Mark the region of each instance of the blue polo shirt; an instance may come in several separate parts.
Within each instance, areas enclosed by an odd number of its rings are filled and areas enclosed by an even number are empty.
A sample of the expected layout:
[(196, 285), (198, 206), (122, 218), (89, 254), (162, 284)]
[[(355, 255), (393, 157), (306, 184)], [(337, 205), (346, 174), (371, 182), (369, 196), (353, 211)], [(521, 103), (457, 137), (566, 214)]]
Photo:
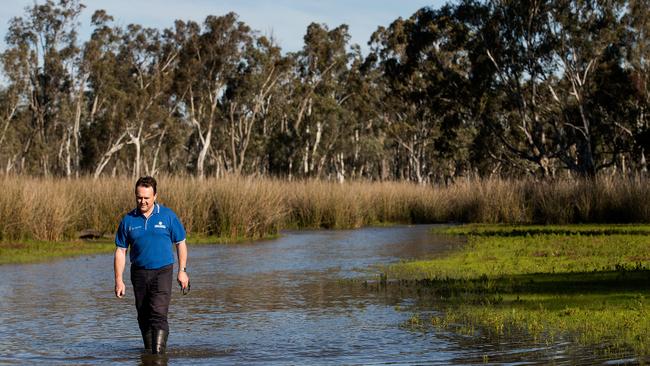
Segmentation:
[(136, 208), (124, 216), (118, 228), (115, 239), (116, 246), (123, 248), (130, 248), (130, 263), (138, 268), (151, 269), (157, 269), (174, 263), (172, 244), (183, 241), (186, 237), (185, 229), (176, 215), (172, 210), (159, 204), (155, 204), (152, 214), (147, 218)]

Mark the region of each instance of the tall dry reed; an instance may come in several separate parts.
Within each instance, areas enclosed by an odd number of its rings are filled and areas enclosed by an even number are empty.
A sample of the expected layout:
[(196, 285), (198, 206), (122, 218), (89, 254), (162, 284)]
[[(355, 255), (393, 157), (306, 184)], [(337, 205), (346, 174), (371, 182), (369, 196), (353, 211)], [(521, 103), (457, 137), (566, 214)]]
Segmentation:
[[(226, 238), (257, 238), (276, 233), (283, 228), (348, 228), (387, 223), (479, 222), (484, 223), (632, 223), (647, 222), (650, 218), (649, 187), (647, 178), (622, 178), (604, 177), (588, 180), (563, 180), (548, 182), (529, 180), (461, 180), (451, 186), (424, 186), (401, 182), (351, 182), (343, 184), (320, 181), (286, 181), (273, 179), (228, 177), (222, 178), (159, 177), (158, 197), (160, 202), (175, 210), (192, 236), (214, 235)], [(129, 178), (106, 178), (96, 181), (89, 178), (65, 180), (19, 177), (0, 177), (0, 240), (62, 240), (76, 237), (81, 230), (92, 229), (112, 236), (122, 215), (134, 207), (133, 180)]]

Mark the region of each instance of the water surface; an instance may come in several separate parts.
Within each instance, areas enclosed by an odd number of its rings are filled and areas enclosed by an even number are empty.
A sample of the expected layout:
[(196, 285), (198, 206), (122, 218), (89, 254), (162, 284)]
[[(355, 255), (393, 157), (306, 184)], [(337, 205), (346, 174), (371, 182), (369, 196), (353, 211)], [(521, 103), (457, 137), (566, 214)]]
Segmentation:
[[(405, 226), (342, 231), (315, 231), (285, 232), (278, 240), (234, 245), (190, 246), (189, 270), (193, 290), (186, 297), (175, 291), (171, 304), (168, 355), (163, 359), (142, 355), (131, 286), (127, 281), (127, 296), (117, 300), (113, 294), (112, 255), (100, 255), (41, 264), (0, 266), (0, 364), (95, 364), (134, 365), (142, 364), (205, 365), (412, 365), (483, 364), (593, 364), (624, 361), (598, 359), (593, 351), (560, 341), (551, 345), (538, 345), (524, 337), (506, 340), (464, 336), (442, 331), (419, 331), (402, 326), (412, 314), (413, 299), (394, 291), (373, 291), (350, 279), (374, 277), (372, 266), (407, 259), (434, 257), (461, 245), (457, 238), (430, 234), (431, 226)], [(435, 309), (428, 309), (422, 313), (435, 313)], [(129, 278), (128, 267), (124, 277)]]

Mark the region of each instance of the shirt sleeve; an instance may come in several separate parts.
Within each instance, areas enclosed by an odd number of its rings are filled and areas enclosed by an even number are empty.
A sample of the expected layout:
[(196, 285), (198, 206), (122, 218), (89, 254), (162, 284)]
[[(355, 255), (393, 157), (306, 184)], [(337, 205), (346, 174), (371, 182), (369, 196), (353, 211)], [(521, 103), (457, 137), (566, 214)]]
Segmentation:
[(122, 220), (117, 230), (115, 238), (115, 243), (117, 247), (126, 248), (128, 248), (128, 245), (127, 234), (124, 220)]
[(186, 232), (182, 224), (176, 214), (172, 212), (171, 215), (171, 222), (170, 231), (172, 243), (176, 244), (186, 239)]

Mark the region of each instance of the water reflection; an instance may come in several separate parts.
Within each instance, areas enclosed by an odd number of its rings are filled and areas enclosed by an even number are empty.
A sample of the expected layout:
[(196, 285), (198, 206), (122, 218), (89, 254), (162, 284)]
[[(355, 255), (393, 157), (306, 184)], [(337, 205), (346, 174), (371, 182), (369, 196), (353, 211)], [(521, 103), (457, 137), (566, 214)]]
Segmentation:
[(521, 336), (519, 342), (483, 339), (434, 330), (420, 331), (400, 326), (409, 318), (414, 305), (413, 296), (402, 289), (372, 289), (357, 281), (346, 280), (368, 275), (368, 268), (376, 264), (439, 255), (462, 244), (451, 237), (431, 235), (429, 226), (373, 228), (349, 231), (286, 232), (281, 239), (260, 243), (191, 247), (189, 266), (193, 290), (186, 297), (174, 291), (170, 315), (171, 332), (168, 344), (168, 354), (162, 358), (141, 353), (131, 287), (127, 285), (127, 299), (117, 300), (112, 293), (112, 257), (106, 255), (73, 259), (45, 264), (0, 267), (0, 363), (92, 364), (163, 365), (230, 364), (259, 365), (286, 364), (406, 364), (435, 365), (480, 363), (531, 364), (594, 362), (593, 352), (562, 343), (539, 346)]

